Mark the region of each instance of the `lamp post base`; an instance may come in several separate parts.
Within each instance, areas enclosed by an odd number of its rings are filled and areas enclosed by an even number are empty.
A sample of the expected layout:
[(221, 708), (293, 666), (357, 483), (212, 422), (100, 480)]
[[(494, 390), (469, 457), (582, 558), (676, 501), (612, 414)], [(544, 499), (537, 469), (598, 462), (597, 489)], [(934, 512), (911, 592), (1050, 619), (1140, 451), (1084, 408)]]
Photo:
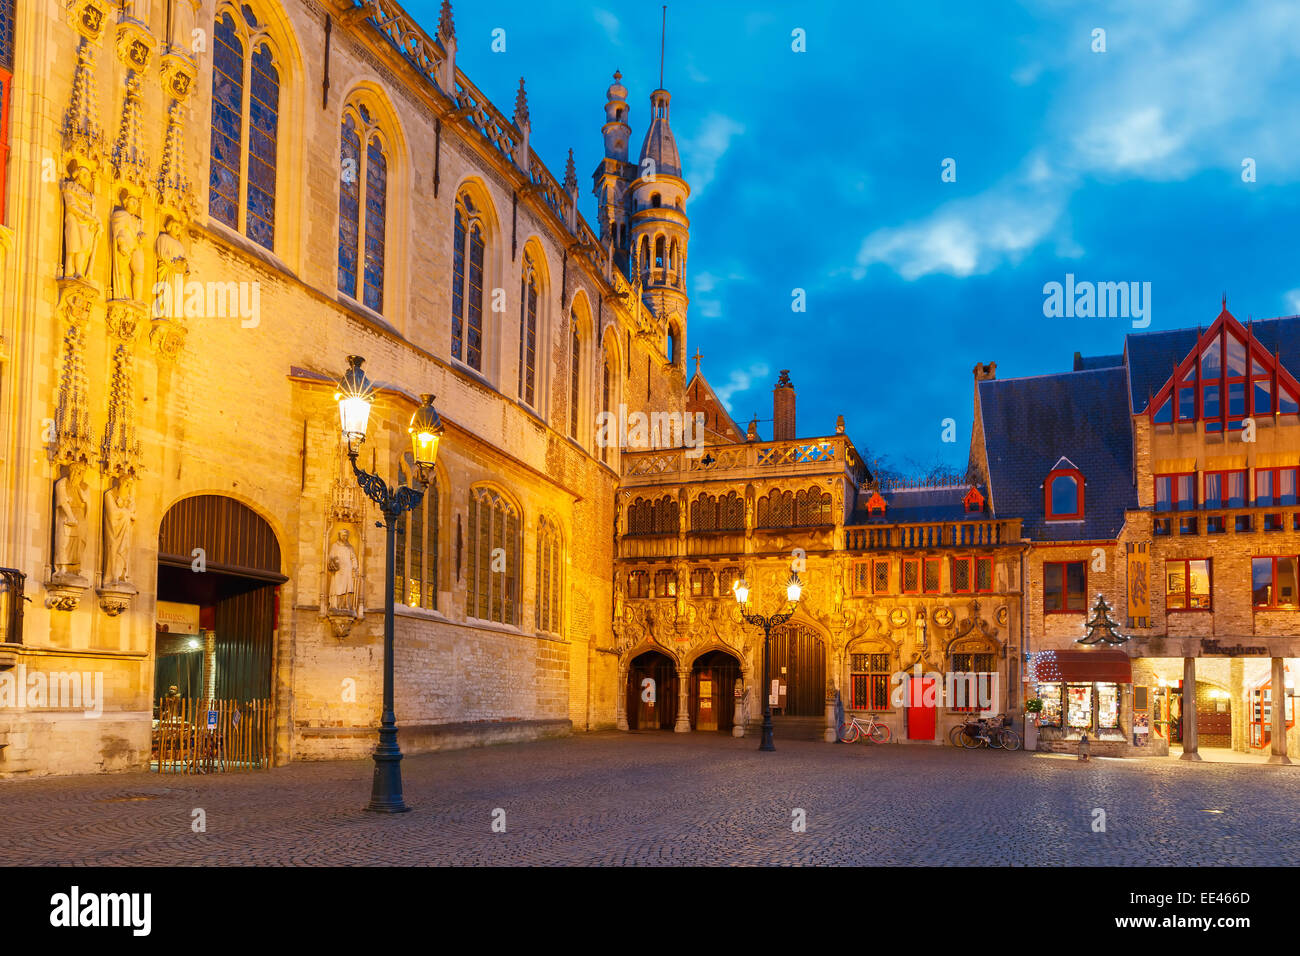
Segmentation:
[(395, 739), (380, 743), (374, 754), (374, 770), (371, 799), (365, 810), (374, 812), (393, 813), (409, 812), (410, 808), (404, 802), (400, 764), (402, 756)]
[(761, 740), (759, 748), (760, 751), (774, 751), (774, 729), (772, 719), (770, 712), (765, 712), (762, 725)]

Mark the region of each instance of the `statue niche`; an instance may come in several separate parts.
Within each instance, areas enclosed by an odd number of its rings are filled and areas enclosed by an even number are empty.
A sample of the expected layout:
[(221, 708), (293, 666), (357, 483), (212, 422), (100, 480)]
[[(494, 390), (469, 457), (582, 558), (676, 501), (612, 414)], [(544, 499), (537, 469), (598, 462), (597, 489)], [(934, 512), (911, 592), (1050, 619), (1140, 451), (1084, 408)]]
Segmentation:
[(145, 261), (142, 245), (145, 235), (140, 210), (140, 199), (127, 190), (121, 190), (119, 204), (113, 212), (110, 221), (112, 244), (112, 294), (115, 299), (128, 299), (138, 302), (143, 301)]

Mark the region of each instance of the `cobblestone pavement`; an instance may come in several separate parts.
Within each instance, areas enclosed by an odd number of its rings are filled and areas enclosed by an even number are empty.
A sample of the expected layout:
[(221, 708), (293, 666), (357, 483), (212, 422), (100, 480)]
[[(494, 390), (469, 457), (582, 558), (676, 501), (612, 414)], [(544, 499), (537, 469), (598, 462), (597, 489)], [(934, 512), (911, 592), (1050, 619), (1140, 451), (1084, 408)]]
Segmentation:
[[(179, 865), (267, 864), (1108, 864), (1131, 865), (1284, 864), (1300, 859), (1300, 768), (1193, 764), (1170, 760), (1080, 761), (1041, 754), (957, 751), (945, 748), (780, 742), (776, 753), (758, 753), (755, 740), (701, 735), (599, 733), (549, 741), (407, 757), (403, 764), (406, 800), (414, 812), (393, 816), (362, 812), (371, 782), (371, 762), (300, 763), (268, 772), (192, 778), (141, 773), (0, 781), (0, 864)], [(206, 833), (190, 829), (195, 807), (206, 811)], [(792, 830), (795, 808), (806, 810), (806, 832)], [(494, 809), (505, 810), (505, 833), (492, 832)], [(1105, 832), (1093, 832), (1094, 807), (1105, 811)]]

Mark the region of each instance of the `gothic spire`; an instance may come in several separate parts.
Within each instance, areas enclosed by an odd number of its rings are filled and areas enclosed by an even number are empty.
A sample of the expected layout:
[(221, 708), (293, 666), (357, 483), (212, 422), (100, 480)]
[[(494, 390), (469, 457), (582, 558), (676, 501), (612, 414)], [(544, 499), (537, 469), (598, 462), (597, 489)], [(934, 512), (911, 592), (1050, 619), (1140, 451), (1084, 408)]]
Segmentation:
[(529, 122), (529, 117), (524, 77), (520, 77), (519, 86), (515, 102), (515, 108), (514, 121), (516, 125), (521, 127)]
[(438, 26), (438, 34), (441, 40), (453, 39), (455, 35), (454, 24), (450, 0), (442, 0)]

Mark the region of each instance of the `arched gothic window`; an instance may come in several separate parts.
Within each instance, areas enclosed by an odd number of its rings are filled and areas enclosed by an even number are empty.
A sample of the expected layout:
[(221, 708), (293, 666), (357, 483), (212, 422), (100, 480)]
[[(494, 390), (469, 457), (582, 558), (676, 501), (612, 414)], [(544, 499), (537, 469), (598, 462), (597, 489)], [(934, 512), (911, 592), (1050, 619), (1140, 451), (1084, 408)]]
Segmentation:
[(767, 495), (760, 497), (757, 503), (757, 526), (761, 528), (777, 528), (792, 527), (794, 523), (794, 495), (789, 492), (772, 491)]
[(519, 397), (530, 406), (536, 406), (536, 377), (538, 286), (538, 276), (531, 257), (525, 253), (521, 278), (520, 311)]
[(210, 150), (209, 214), (218, 221), (247, 235), (251, 240), (270, 250), (274, 244), (277, 140), (279, 111), (280, 75), (270, 43), (247, 4), (238, 12), (228, 6), (219, 9), (213, 29), (213, 79)]
[[(340, 291), (355, 299), (359, 280), (362, 288), (360, 302), (377, 312), (382, 312), (385, 259), (385, 239), (388, 162), (383, 140), (367, 107), (362, 104), (345, 108), (341, 132), (338, 281)], [(364, 260), (359, 259), (359, 242), (364, 235)]]
[[(394, 584), (394, 603), (435, 610), (438, 606), (439, 494), (436, 482), (431, 482), (426, 488), (424, 497), (418, 506), (398, 519), (396, 527), (396, 544)], [(404, 465), (399, 468), (399, 485), (408, 485), (408, 473)]]
[(561, 537), (557, 526), (544, 517), (539, 520), (537, 532), (536, 570), (535, 627), (539, 631), (559, 636), (562, 631), (562, 599), (563, 569)]
[(463, 193), (457, 200), (455, 210), (452, 287), (452, 356), (478, 371), (482, 371), (483, 333), (483, 289), (484, 283), (485, 229), (481, 215), (468, 195)]
[(570, 371), (570, 397), (569, 435), (577, 441), (579, 435), (579, 411), (582, 343), (577, 314), (575, 310), (571, 314)]
[[(612, 372), (607, 355), (605, 360), (602, 364), (602, 401), (601, 408), (606, 417), (608, 423), (608, 416), (611, 412)], [(606, 439), (601, 442), (601, 457), (603, 462), (608, 463), (609, 459), (609, 448), (612, 442), (607, 434)], [(610, 429), (607, 423), (604, 432), (598, 433), (598, 437)], [(613, 434), (617, 434), (616, 426)]]
[(514, 505), (491, 488), (475, 487), (470, 490), (468, 515), (467, 616), (512, 625), (518, 624), (520, 540), (520, 515)]
[(678, 502), (670, 495), (666, 495), (657, 500), (637, 498), (628, 506), (627, 527), (627, 535), (656, 535), (677, 534), (679, 525)]
[(795, 501), (795, 524), (800, 527), (819, 526), (834, 523), (831, 514), (831, 496), (829, 492), (823, 492), (814, 486), (805, 491), (798, 492)]

